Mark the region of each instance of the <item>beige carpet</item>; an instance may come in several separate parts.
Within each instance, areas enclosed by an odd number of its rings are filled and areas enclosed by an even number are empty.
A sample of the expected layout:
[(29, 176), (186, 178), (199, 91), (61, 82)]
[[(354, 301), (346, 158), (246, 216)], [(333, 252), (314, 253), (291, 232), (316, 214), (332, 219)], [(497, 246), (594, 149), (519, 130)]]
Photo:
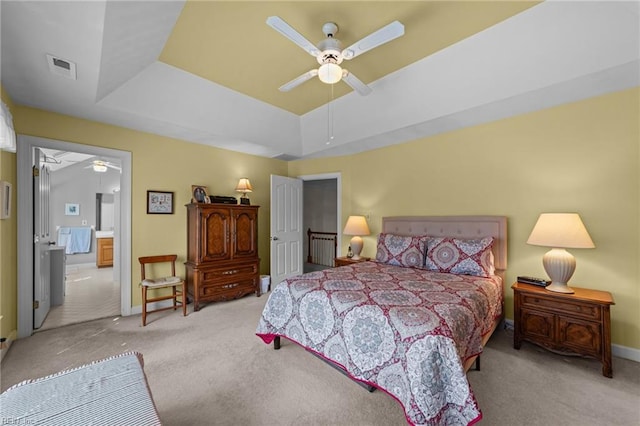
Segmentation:
[[(32, 337), (15, 342), (2, 362), (0, 379), (2, 390), (24, 379), (42, 376), (128, 350), (137, 350), (144, 355), (146, 372), (163, 424), (171, 425), (406, 425), (401, 407), (394, 399), (380, 391), (370, 393), (296, 345), (284, 340), (281, 350), (275, 351), (253, 334), (266, 297), (249, 296), (236, 301), (206, 305), (199, 312), (183, 317), (178, 312), (168, 311), (151, 315), (147, 327), (141, 328), (139, 316), (100, 320), (39, 332)], [(492, 337), (482, 358), (482, 371), (469, 371), (468, 376), (484, 415), (483, 425), (640, 425), (640, 364), (614, 357), (614, 379), (603, 378), (597, 361), (558, 356), (526, 343), (520, 351), (513, 350), (510, 331), (499, 330)]]

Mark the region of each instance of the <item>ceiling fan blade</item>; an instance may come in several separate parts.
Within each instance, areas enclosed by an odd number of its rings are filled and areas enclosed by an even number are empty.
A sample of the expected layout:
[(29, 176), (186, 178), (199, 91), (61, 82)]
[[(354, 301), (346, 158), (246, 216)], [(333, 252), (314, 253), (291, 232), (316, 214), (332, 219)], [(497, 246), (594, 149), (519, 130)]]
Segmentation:
[(291, 81), (285, 84), (279, 88), (280, 91), (285, 92), (289, 91), (294, 88), (303, 83), (318, 75), (318, 69), (312, 69)]
[(271, 16), (267, 18), (266, 23), (281, 34), (286, 37), (299, 46), (312, 56), (316, 57), (320, 53), (317, 47), (278, 16)]
[(109, 168), (115, 169), (116, 170), (121, 171), (121, 168), (115, 165), (113, 165), (109, 163), (105, 163), (104, 165)]
[(348, 60), (352, 59), (372, 49), (404, 35), (404, 25), (398, 21), (395, 21), (365, 37), (342, 51), (343, 57)]
[(343, 75), (342, 80), (347, 84), (354, 90), (361, 95), (365, 96), (371, 93), (372, 89), (361, 81), (354, 75), (348, 71), (343, 69)]

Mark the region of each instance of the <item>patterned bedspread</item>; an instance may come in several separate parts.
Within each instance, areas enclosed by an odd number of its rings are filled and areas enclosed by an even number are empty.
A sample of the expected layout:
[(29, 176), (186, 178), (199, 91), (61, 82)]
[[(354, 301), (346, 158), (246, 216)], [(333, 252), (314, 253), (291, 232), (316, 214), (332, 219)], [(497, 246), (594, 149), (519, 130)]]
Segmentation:
[(277, 336), (283, 336), (343, 367), (350, 376), (387, 392), (401, 403), (410, 424), (442, 425), (457, 424), (465, 425), (477, 422), (482, 416), (463, 369), (464, 360), (482, 352), (482, 336), (490, 331), (495, 319), (501, 315), (503, 292), (500, 277), (487, 278), (440, 273), (373, 262), (362, 262), (352, 265), (305, 274), (282, 282), (272, 291), (260, 319), (256, 334), (268, 344)]

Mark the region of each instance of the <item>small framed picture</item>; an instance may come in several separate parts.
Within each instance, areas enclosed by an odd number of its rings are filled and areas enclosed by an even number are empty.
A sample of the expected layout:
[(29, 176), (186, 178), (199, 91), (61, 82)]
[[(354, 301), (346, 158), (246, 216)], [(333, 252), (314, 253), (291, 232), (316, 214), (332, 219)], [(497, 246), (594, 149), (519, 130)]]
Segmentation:
[(192, 185), (192, 198), (191, 203), (209, 203), (210, 201), (207, 187), (199, 185)]
[(0, 219), (6, 219), (10, 218), (11, 214), (12, 184), (6, 181), (0, 181), (0, 194), (1, 202)]
[(79, 204), (75, 203), (65, 203), (65, 215), (72, 216), (78, 216), (79, 214)]
[(147, 214), (173, 214), (173, 202), (174, 194), (173, 192), (161, 191), (147, 190)]

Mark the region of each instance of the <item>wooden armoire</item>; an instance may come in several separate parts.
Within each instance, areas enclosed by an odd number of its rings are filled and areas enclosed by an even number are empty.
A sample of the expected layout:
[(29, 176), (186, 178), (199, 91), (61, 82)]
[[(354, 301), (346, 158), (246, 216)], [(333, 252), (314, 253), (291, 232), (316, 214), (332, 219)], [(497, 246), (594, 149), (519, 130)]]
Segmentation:
[(253, 292), (260, 297), (260, 285), (258, 247), (258, 206), (223, 204), (190, 203), (186, 206), (188, 211), (187, 222), (188, 229), (187, 238), (187, 262), (185, 262), (188, 293), (193, 300), (195, 312), (199, 310), (201, 302), (224, 301), (238, 298)]

